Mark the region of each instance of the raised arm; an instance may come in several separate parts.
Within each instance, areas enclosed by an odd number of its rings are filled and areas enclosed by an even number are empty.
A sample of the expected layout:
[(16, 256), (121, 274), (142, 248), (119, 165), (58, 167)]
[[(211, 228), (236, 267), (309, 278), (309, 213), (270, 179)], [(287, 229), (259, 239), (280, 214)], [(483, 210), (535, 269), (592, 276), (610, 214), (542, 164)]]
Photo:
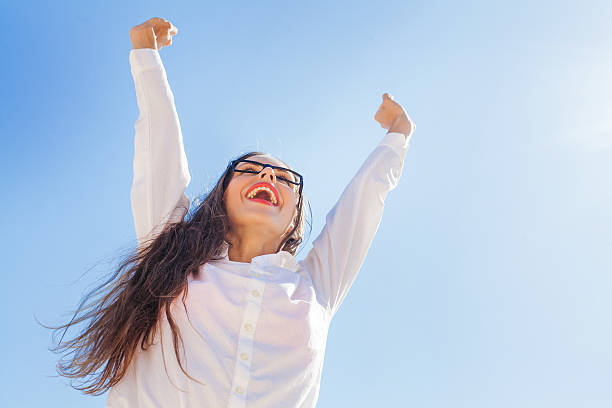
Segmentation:
[(160, 18), (153, 18), (129, 30), (133, 47), (129, 56), (131, 71), (134, 81), (140, 114), (135, 124), (135, 152), (133, 166), (134, 175), (131, 193), (131, 201), (135, 227), (139, 246), (146, 240), (153, 237), (169, 222), (177, 222), (182, 220), (189, 207), (189, 201), (184, 192), (190, 181), (187, 159), (184, 150), (181, 129), (174, 102), (174, 97), (167, 80), (166, 73), (159, 54), (159, 49), (172, 44), (172, 37), (178, 30), (169, 22)]
[(300, 262), (310, 275), (319, 299), (323, 302), (332, 316), (336, 313), (349, 290), (364, 260), (381, 220), (387, 193), (396, 187), (401, 175), (405, 155), (409, 146), (410, 138), (415, 127), (401, 106), (395, 102), (390, 95), (385, 94), (375, 119), (380, 122), (382, 127), (390, 130), (365, 161), (343, 192), (339, 200), (326, 217), (326, 224), (321, 233), (313, 242), (313, 247), (304, 260)]

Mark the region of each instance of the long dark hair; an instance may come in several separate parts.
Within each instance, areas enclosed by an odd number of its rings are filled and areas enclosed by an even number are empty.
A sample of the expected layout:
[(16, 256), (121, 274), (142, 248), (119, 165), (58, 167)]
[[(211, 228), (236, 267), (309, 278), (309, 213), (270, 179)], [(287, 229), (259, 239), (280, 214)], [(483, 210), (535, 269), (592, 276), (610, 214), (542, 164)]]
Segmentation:
[[(84, 296), (72, 318), (68, 323), (54, 327), (44, 326), (54, 330), (54, 339), (59, 335), (60, 339), (52, 350), (62, 356), (57, 366), (58, 374), (73, 379), (72, 386), (88, 394), (100, 395), (121, 380), (129, 367), (137, 347), (146, 350), (152, 343), (158, 330), (158, 319), (165, 315), (170, 326), (176, 358), (183, 373), (192, 378), (185, 370), (179, 354), (179, 345), (182, 341), (177, 325), (170, 312), (171, 303), (181, 294), (184, 307), (187, 294), (187, 284), (190, 274), (197, 275), (201, 265), (218, 258), (229, 228), (229, 222), (223, 198), (226, 187), (233, 175), (232, 167), (228, 166), (213, 188), (195, 208), (187, 214), (184, 221), (167, 224), (159, 234), (143, 243), (123, 260), (109, 279)], [(294, 228), (281, 243), (278, 250), (284, 250), (294, 255), (303, 239), (305, 219), (303, 204), (304, 200), (300, 196), (296, 209)], [(67, 331), (82, 323), (84, 327), (75, 338), (64, 340)], [(265, 155), (260, 152), (249, 152), (237, 158), (244, 159), (256, 155)]]

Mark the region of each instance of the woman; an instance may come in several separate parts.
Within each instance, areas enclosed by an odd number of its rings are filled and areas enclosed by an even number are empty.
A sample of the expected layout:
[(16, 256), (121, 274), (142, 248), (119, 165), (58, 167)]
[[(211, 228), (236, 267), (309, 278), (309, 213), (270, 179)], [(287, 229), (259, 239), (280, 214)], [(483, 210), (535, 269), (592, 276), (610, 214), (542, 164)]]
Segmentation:
[(136, 120), (134, 175), (131, 198), (139, 249), (121, 264), (114, 277), (85, 299), (72, 321), (59, 329), (67, 329), (85, 321), (85, 329), (74, 339), (61, 342), (57, 348), (68, 356), (59, 366), (60, 374), (83, 381), (74, 387), (96, 395), (109, 390), (108, 407), (314, 407), (318, 397), (328, 327), (353, 282), (381, 220), (385, 196), (397, 185), (414, 125), (402, 107), (387, 93), (374, 118), (388, 131), (343, 192), (341, 198), (327, 216), (326, 224), (304, 260), (297, 262), (294, 257), (304, 231), (303, 177), (283, 162), (262, 152), (251, 152), (231, 161), (214, 188), (189, 216), (189, 201), (184, 193), (190, 179), (178, 117), (158, 50), (171, 44), (177, 28), (162, 18), (153, 18), (130, 29), (133, 48), (129, 56), (141, 116)]

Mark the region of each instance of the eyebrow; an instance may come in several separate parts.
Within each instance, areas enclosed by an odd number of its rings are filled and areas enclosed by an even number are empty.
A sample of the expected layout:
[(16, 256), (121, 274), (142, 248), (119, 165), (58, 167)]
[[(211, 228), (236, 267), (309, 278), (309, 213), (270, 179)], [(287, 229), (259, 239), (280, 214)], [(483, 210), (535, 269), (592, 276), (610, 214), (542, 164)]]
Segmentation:
[(245, 160), (257, 161), (262, 163), (271, 165), (279, 167), (283, 167), (288, 169), (293, 170), (289, 165), (279, 160), (278, 161), (279, 164), (273, 163), (265, 163), (262, 161), (252, 157), (256, 157), (257, 156), (253, 156), (246, 159)]
[[(286, 163), (285, 165), (282, 161), (278, 160), (279, 161), (277, 162), (281, 164), (272, 163), (265, 163), (268, 164), (275, 165), (275, 166), (279, 165), (285, 167), (286, 167)], [(245, 160), (247, 160), (258, 161), (262, 163), (264, 163), (261, 159), (253, 158), (254, 157), (250, 157)], [(266, 157), (268, 156), (263, 156)]]

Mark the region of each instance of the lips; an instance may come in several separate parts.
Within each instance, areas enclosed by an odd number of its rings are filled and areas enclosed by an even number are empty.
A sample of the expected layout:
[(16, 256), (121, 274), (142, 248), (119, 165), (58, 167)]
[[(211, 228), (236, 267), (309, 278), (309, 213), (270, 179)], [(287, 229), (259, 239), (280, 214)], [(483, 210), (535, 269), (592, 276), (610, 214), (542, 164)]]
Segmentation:
[[(258, 202), (272, 206), (278, 206), (280, 202), (279, 193), (275, 186), (269, 183), (265, 182), (258, 182), (251, 186), (247, 191), (245, 195), (249, 200)], [(261, 193), (260, 192), (266, 193), (270, 201), (259, 198), (255, 198), (253, 197)], [(253, 195), (250, 198), (249, 195)]]

